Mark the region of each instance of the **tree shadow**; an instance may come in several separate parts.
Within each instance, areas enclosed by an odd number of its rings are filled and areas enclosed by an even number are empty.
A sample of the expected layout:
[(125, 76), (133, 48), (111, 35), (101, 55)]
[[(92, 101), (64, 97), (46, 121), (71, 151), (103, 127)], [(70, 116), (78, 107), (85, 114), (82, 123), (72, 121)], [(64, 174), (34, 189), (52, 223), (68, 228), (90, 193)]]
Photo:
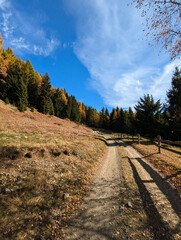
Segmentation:
[(149, 173), (151, 177), (154, 181), (162, 193), (166, 196), (170, 203), (172, 207), (178, 216), (181, 218), (181, 199), (179, 194), (177, 190), (172, 188), (172, 186), (163, 178), (149, 165), (140, 158), (133, 158), (133, 160), (137, 160), (145, 170)]
[(146, 188), (143, 182), (138, 174), (136, 169), (134, 165), (129, 158), (129, 162), (132, 168), (135, 180), (138, 186), (140, 194), (143, 204), (143, 206), (146, 212), (149, 217), (150, 224), (153, 228), (153, 231), (155, 235), (155, 239), (163, 240), (170, 239), (168, 240), (173, 239), (172, 234), (169, 228), (163, 221), (158, 211), (155, 206), (150, 194)]
[(105, 138), (97, 136), (94, 138), (103, 142), (107, 145), (108, 145), (108, 144)]

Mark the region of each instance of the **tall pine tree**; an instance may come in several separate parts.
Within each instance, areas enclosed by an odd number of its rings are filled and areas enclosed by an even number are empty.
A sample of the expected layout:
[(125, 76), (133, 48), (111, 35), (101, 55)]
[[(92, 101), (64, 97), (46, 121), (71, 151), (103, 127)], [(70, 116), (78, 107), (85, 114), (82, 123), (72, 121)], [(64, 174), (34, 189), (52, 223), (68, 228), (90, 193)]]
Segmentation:
[(173, 75), (171, 84), (171, 88), (167, 93), (168, 110), (170, 117), (170, 125), (172, 134), (174, 139), (180, 140), (181, 132), (181, 70), (177, 69), (179, 68), (177, 66)]
[(28, 101), (27, 88), (23, 78), (23, 72), (20, 66), (20, 64), (18, 60), (13, 64), (13, 65), (9, 71), (6, 79), (6, 90), (7, 96), (10, 102), (17, 106), (20, 111), (25, 111), (27, 107)]
[(40, 97), (40, 101), (39, 108), (40, 112), (44, 113), (45, 114), (50, 113), (51, 115), (53, 110), (52, 108), (51, 91), (51, 86), (50, 79), (48, 73), (47, 73), (43, 76), (42, 81), (41, 92)]
[(138, 125), (139, 132), (141, 133), (150, 135), (152, 137), (156, 135), (158, 131), (159, 121), (160, 116), (161, 112), (161, 105), (160, 100), (159, 100), (155, 102), (152, 95), (147, 94), (142, 98), (140, 98), (140, 100), (135, 106), (136, 114), (136, 118)]

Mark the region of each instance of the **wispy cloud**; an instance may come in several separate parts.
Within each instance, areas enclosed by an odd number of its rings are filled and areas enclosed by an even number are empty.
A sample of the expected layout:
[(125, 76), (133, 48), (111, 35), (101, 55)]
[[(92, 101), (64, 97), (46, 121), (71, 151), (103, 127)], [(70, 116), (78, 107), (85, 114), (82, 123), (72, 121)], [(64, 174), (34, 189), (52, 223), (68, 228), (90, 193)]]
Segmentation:
[(0, 7), (1, 17), (1, 21), (0, 26), (4, 34), (4, 37), (7, 38), (12, 34), (14, 28), (12, 24), (10, 23), (10, 19), (12, 15), (10, 8), (10, 2), (5, 0), (0, 0)]
[(76, 0), (64, 0), (67, 9), (76, 17), (77, 23), (77, 41), (74, 47), (75, 53), (79, 59), (87, 68), (91, 76), (90, 82), (91, 86), (95, 88), (109, 106), (119, 106), (124, 107), (133, 106), (143, 94), (152, 94), (156, 98), (160, 98), (165, 99), (167, 89), (168, 89), (172, 73), (177, 62), (173, 63), (169, 63), (168, 56), (158, 56), (157, 50), (154, 51), (143, 39), (142, 27), (140, 23), (142, 21), (140, 13), (132, 6), (127, 6), (127, 1), (121, 0), (94, 0), (90, 1)]
[(46, 48), (41, 47), (36, 45), (33, 46), (34, 54), (39, 55), (49, 56), (60, 44), (60, 42), (55, 39), (47, 39), (46, 42)]
[(5, 0), (0, 0), (0, 9), (4, 10), (9, 7), (9, 1)]
[(8, 45), (12, 46), (16, 53), (22, 53), (25, 51), (31, 53), (31, 54), (48, 56), (60, 45), (60, 41), (58, 41), (55, 37), (51, 36), (47, 37), (47, 33), (41, 26), (39, 19), (32, 19), (31, 15), (25, 14), (25, 15), (20, 11), (14, 7), (12, 0), (0, 0), (0, 27), (3, 37), (8, 44)]
[(16, 38), (11, 41), (11, 45), (17, 49), (21, 49), (19, 50), (25, 49), (29, 50), (30, 48), (30, 44), (26, 42), (26, 40), (22, 37), (18, 38)]

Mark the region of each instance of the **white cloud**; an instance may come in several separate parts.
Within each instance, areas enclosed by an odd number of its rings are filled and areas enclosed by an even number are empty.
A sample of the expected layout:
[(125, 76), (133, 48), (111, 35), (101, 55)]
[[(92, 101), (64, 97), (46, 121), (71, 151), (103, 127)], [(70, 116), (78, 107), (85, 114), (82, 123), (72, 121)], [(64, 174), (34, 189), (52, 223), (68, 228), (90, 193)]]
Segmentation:
[(8, 8), (9, 6), (9, 1), (7, 0), (0, 0), (0, 9), (4, 10)]
[(12, 46), (16, 47), (16, 49), (21, 49), (19, 50), (25, 49), (29, 50), (30, 48), (30, 47), (29, 43), (26, 43), (25, 39), (22, 37), (18, 38), (16, 38), (11, 41)]
[(170, 88), (171, 84), (171, 79), (176, 66), (181, 67), (181, 63), (179, 59), (178, 59), (174, 61), (165, 65), (162, 70), (158, 77), (154, 79), (153, 78), (153, 83), (151, 87), (150, 88), (150, 92), (153, 93), (153, 97), (154, 95), (157, 99), (160, 98), (161, 98), (164, 102), (166, 94), (165, 96), (166, 91)]
[(46, 43), (47, 44), (43, 47), (42, 47), (35, 45), (33, 46), (34, 54), (39, 55), (49, 56), (57, 47), (58, 45), (59, 47), (60, 42), (54, 39), (50, 39), (52, 40), (47, 40)]
[(47, 56), (51, 54), (60, 44), (60, 43), (57, 39), (52, 37), (53, 36), (48, 37), (44, 29), (42, 29), (40, 20), (34, 18), (32, 19), (31, 15), (25, 14), (15, 9), (11, 1), (9, 0), (0, 0), (0, 23), (2, 34), (2, 36), (7, 44), (13, 47), (13, 50), (17, 53), (22, 53), (25, 51), (37, 55), (42, 55)]
[(106, 104), (113, 107), (117, 106), (126, 107), (133, 106), (143, 95), (148, 93), (157, 98), (165, 99), (166, 90), (168, 89), (171, 77), (174, 67), (174, 63), (169, 63), (168, 56), (158, 56), (157, 51), (154, 51), (143, 39), (143, 35), (141, 23), (141, 16), (137, 9), (132, 6), (127, 6), (128, 1), (120, 0), (93, 0), (89, 1), (77, 0), (69, 0), (65, 2), (68, 10), (77, 18), (77, 41), (74, 47), (75, 53), (79, 59), (87, 68), (91, 77), (90, 81), (92, 86), (97, 90), (104, 100)]

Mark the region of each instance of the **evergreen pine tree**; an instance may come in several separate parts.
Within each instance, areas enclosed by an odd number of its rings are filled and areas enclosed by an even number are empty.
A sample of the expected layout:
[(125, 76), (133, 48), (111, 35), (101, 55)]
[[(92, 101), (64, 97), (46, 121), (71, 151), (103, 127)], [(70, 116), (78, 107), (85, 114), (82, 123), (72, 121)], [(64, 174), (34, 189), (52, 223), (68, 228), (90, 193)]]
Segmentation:
[(51, 88), (50, 79), (48, 73), (47, 73), (43, 76), (42, 81), (41, 91), (40, 98), (40, 103), (39, 108), (40, 112), (44, 113), (45, 114), (50, 113), (51, 110), (52, 112), (51, 106), (52, 108), (51, 103)]
[(135, 123), (134, 114), (130, 106), (128, 111), (129, 125), (129, 133), (132, 135), (136, 134), (136, 130)]
[(58, 117), (62, 117), (61, 118), (65, 117), (64, 115), (66, 106), (67, 104), (67, 100), (65, 95), (64, 90), (60, 90), (59, 88), (53, 90), (52, 98), (54, 106), (55, 111), (55, 115)]
[(69, 96), (68, 101), (65, 111), (65, 118), (69, 118), (70, 120), (72, 109), (72, 97), (70, 97)]
[(28, 94), (28, 101), (29, 105), (35, 107), (35, 109), (38, 105), (38, 83), (37, 76), (31, 63), (29, 59), (28, 61), (23, 64), (23, 69), (25, 82), (27, 86)]
[(173, 135), (172, 138), (179, 140), (180, 140), (181, 132), (181, 70), (177, 69), (179, 68), (177, 66), (173, 75), (171, 84), (171, 88), (167, 93), (168, 110), (170, 117), (170, 124), (172, 135)]
[(136, 115), (136, 117), (138, 125), (139, 132), (145, 134), (149, 134), (152, 138), (158, 131), (158, 126), (160, 114), (162, 109), (161, 110), (161, 105), (160, 100), (159, 100), (155, 102), (152, 95), (146, 94), (142, 99), (141, 97), (139, 102), (138, 100), (138, 104), (135, 105)]
[(118, 131), (117, 126), (117, 124), (118, 118), (116, 109), (113, 108), (111, 113), (110, 116), (110, 126), (111, 130), (116, 131)]
[(71, 96), (72, 100), (72, 107), (71, 111), (70, 120), (74, 121), (78, 123), (81, 121), (81, 115), (79, 110), (79, 106), (74, 96)]
[(50, 99), (49, 108), (49, 114), (51, 115), (55, 115), (54, 105), (53, 104), (52, 99)]
[(124, 125), (124, 111), (121, 107), (119, 116), (118, 121), (118, 126), (119, 132), (124, 133), (125, 133), (124, 130), (125, 130)]
[(16, 61), (8, 72), (8, 74), (6, 80), (6, 86), (7, 96), (11, 103), (12, 103), (17, 106), (20, 111), (25, 111), (28, 103), (27, 97), (27, 88), (25, 83), (24, 82), (22, 69), (21, 69), (18, 61)]

